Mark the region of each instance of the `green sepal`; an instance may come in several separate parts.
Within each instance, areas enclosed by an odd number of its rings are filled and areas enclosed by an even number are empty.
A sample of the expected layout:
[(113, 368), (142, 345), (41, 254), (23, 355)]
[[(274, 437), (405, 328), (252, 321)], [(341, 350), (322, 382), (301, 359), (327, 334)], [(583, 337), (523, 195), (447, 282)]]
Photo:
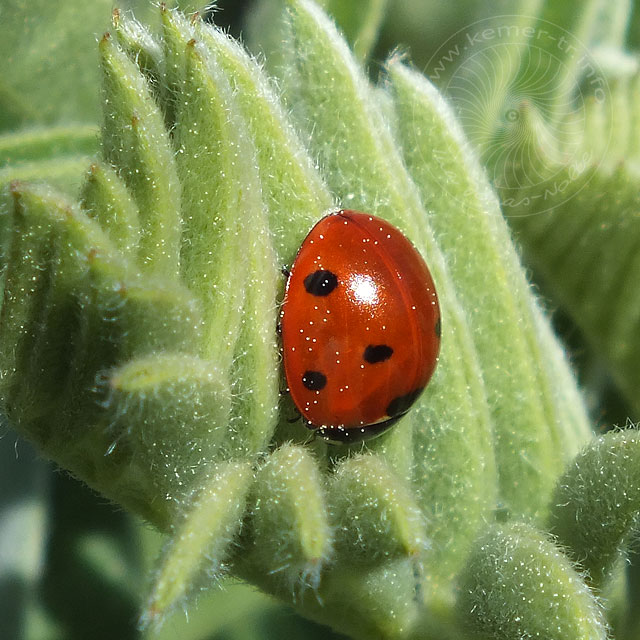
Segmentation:
[[(383, 25), (383, 20), (389, 4), (388, 0), (352, 0), (346, 3), (339, 0), (318, 0), (317, 4), (330, 14), (344, 34), (358, 59), (366, 61), (376, 43)], [(247, 41), (251, 50), (264, 52), (269, 70), (276, 70), (282, 58), (282, 25), (278, 19), (287, 0), (262, 0), (253, 4), (248, 12), (246, 23)]]
[(239, 531), (248, 491), (253, 478), (251, 464), (244, 462), (226, 462), (199, 471), (198, 488), (188, 502), (183, 514), (174, 525), (171, 537), (165, 548), (155, 577), (152, 591), (140, 620), (141, 626), (158, 625), (169, 612), (181, 603), (199, 587), (206, 586), (219, 577), (233, 540)]
[[(88, 431), (80, 420), (87, 410), (81, 412), (72, 428), (78, 432), (76, 448), (58, 442), (60, 456), (65, 464), (92, 486), (141, 515), (165, 532), (175, 521), (176, 513), (183, 509), (189, 494), (201, 479), (194, 471), (204, 464), (229, 457), (224, 447), (231, 401), (228, 383), (214, 363), (184, 354), (161, 353), (137, 358), (103, 373), (98, 380), (94, 402), (99, 401), (95, 417), (95, 426)], [(47, 443), (53, 451), (55, 443)]]
[[(247, 216), (246, 220), (248, 245), (245, 250), (248, 272), (247, 288), (240, 331), (230, 375), (234, 397), (229, 439), (238, 455), (242, 457), (264, 452), (273, 436), (278, 420), (278, 407), (280, 396), (280, 374), (279, 365), (281, 358), (277, 340), (277, 307), (274, 303), (277, 293), (277, 282), (280, 275), (275, 258), (273, 246), (267, 226), (265, 213), (254, 199), (253, 203), (245, 202)], [(252, 192), (253, 199), (260, 193), (257, 188)], [(250, 183), (254, 188), (258, 183)]]
[(205, 44), (192, 37), (207, 33), (196, 20), (189, 22), (177, 12), (162, 11), (169, 82), (185, 96), (175, 107), (174, 139), (178, 152), (178, 167), (183, 187), (184, 242), (183, 247), (183, 273), (205, 309), (205, 353), (230, 370), (235, 399), (230, 426), (230, 438), (241, 457), (263, 450), (273, 432), (277, 418), (278, 388), (275, 299), (279, 274), (267, 221), (267, 212), (256, 166), (256, 149), (246, 135), (247, 125), (225, 73)]
[(585, 570), (590, 584), (601, 589), (606, 583), (617, 561), (624, 552), (637, 523), (640, 512), (640, 434), (633, 429), (605, 434), (590, 443), (578, 456), (559, 480), (552, 502), (552, 509), (549, 519), (549, 528), (559, 541), (570, 553), (572, 558)]
[(188, 20), (186, 16), (180, 12), (171, 10), (163, 3), (160, 7), (162, 34), (162, 47), (164, 58), (164, 72), (161, 84), (161, 103), (168, 130), (176, 123), (176, 112), (179, 107), (179, 98), (185, 78), (186, 64), (186, 44), (195, 38), (193, 21)]
[(396, 475), (391, 472), (381, 457), (371, 454), (350, 457), (340, 463), (332, 475), (327, 491), (332, 520), (335, 524), (335, 552), (344, 558), (344, 562), (371, 565), (381, 560), (408, 556), (416, 560), (425, 554), (428, 544), (425, 519), (409, 490)]
[[(116, 270), (120, 278), (127, 272), (127, 261), (114, 247), (98, 225), (65, 198), (47, 187), (13, 183), (10, 190), (13, 198), (12, 235), (8, 257), (1, 323), (2, 346), (0, 350), (4, 382), (3, 403), (15, 421), (20, 422), (28, 416), (46, 415), (51, 408), (51, 401), (56, 401), (73, 372), (72, 364), (79, 316), (84, 303), (83, 285), (93, 267)], [(16, 402), (13, 396), (14, 390), (25, 400), (33, 393), (41, 401)]]
[(458, 611), (461, 620), (467, 624), (471, 637), (492, 640), (514, 640), (518, 638), (544, 638), (550, 640), (605, 640), (608, 636), (605, 622), (596, 599), (569, 560), (554, 543), (529, 525), (517, 524), (495, 526), (479, 539), (460, 577)]
[(108, 162), (118, 168), (138, 207), (142, 232), (139, 245), (138, 262), (143, 270), (169, 277), (177, 276), (179, 267), (180, 219), (180, 185), (176, 171), (173, 152), (161, 112), (155, 102), (147, 82), (136, 65), (107, 33), (99, 43), (100, 58), (103, 72), (104, 118), (102, 133), (103, 155)]
[(270, 454), (257, 471), (249, 502), (249, 526), (243, 538), (242, 547), (237, 553), (234, 563), (240, 574), (250, 576), (259, 583), (266, 581), (272, 589), (290, 596), (292, 587), (294, 598), (296, 592), (308, 587), (317, 588), (320, 578), (320, 572), (332, 553), (333, 537), (328, 518), (323, 480), (317, 463), (311, 454), (303, 447), (286, 443)]
[(14, 182), (9, 190), (2, 194), (6, 209), (3, 213), (3, 235), (5, 254), (2, 307), (0, 317), (0, 360), (1, 364), (0, 393), (5, 410), (18, 412), (15, 418), (19, 421), (18, 415), (31, 412), (29, 405), (23, 407), (14, 400), (24, 389), (21, 378), (30, 365), (30, 357), (37, 338), (37, 322), (45, 306), (48, 290), (47, 278), (41, 277), (42, 272), (50, 276), (51, 264), (55, 259), (54, 238), (48, 218), (47, 202), (36, 198), (34, 202), (30, 200), (28, 192), (24, 195), (22, 184)]
[(94, 162), (90, 167), (80, 197), (81, 205), (90, 217), (95, 218), (102, 228), (107, 231), (114, 245), (127, 254), (136, 252), (139, 240), (140, 232), (139, 212), (124, 183), (113, 168), (106, 164), (99, 162)]

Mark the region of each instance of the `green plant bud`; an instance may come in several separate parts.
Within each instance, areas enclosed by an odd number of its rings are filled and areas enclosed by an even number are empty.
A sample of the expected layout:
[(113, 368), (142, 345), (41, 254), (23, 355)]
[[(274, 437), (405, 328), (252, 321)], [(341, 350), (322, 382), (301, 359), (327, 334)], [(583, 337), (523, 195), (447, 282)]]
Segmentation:
[(180, 217), (180, 188), (169, 138), (162, 116), (151, 94), (148, 84), (138, 68), (107, 33), (101, 40), (99, 46), (103, 73), (104, 119), (102, 137), (104, 158), (118, 168), (138, 207), (142, 232), (139, 247), (139, 262), (142, 268), (168, 277), (177, 276), (179, 263)]
[(95, 218), (102, 228), (108, 232), (111, 240), (117, 248), (126, 253), (131, 252), (135, 254), (139, 240), (140, 233), (139, 212), (124, 183), (110, 166), (96, 161), (90, 166), (81, 195), (81, 205), (91, 218)]
[[(48, 290), (47, 278), (38, 277), (42, 273), (49, 275), (55, 252), (51, 229), (47, 219), (47, 213), (40, 210), (39, 202), (34, 205), (38, 210), (33, 218), (29, 216), (32, 206), (22, 198), (20, 183), (13, 183), (9, 197), (4, 198), (6, 205), (14, 210), (4, 215), (4, 247), (6, 252), (5, 259), (3, 301), (0, 318), (0, 355), (3, 365), (3, 374), (1, 378), (2, 398), (10, 412), (15, 403), (15, 395), (22, 393), (20, 376), (30, 366), (30, 357), (37, 338), (36, 324), (46, 301)], [(31, 410), (27, 407), (18, 405), (15, 409), (20, 413)]]
[[(211, 362), (183, 354), (162, 353), (134, 359), (121, 366), (104, 372), (98, 380), (96, 390), (99, 402), (95, 428), (82, 436), (76, 449), (67, 446), (61, 454), (67, 458), (67, 464), (92, 485), (138, 512), (165, 531), (174, 520), (177, 509), (183, 509), (189, 493), (201, 480), (198, 475), (202, 466), (229, 456), (224, 446), (231, 402), (229, 387), (221, 371)], [(120, 477), (117, 471), (121, 464), (128, 472)], [(82, 411), (74, 428), (80, 431)], [(151, 500), (150, 495), (162, 496), (161, 500)], [(144, 462), (137, 459), (142, 454)], [(59, 442), (60, 449), (66, 444)]]
[(425, 554), (428, 544), (424, 517), (408, 489), (388, 468), (383, 459), (373, 454), (366, 454), (348, 458), (341, 462), (331, 478), (328, 490), (328, 499), (336, 532), (335, 551), (347, 562), (370, 565), (386, 559), (402, 556), (408, 556), (416, 560)]
[(189, 507), (175, 525), (172, 538), (166, 545), (154, 582), (153, 589), (141, 618), (141, 626), (157, 624), (167, 612), (182, 603), (190, 592), (199, 587), (206, 585), (219, 576), (230, 545), (238, 532), (247, 494), (253, 477), (250, 463), (226, 462), (200, 471), (199, 488), (190, 501)]
[(165, 285), (145, 282), (139, 278), (118, 278), (118, 273), (94, 259), (78, 300), (80, 308), (78, 334), (73, 340), (74, 348), (70, 376), (66, 383), (68, 392), (75, 404), (75, 413), (81, 417), (83, 411), (94, 413), (96, 398), (86, 390), (95, 388), (95, 381), (100, 372), (111, 367), (120, 365), (130, 358), (166, 349), (171, 352), (182, 350), (186, 353), (196, 354), (201, 342), (201, 316), (197, 305), (190, 294), (177, 283), (170, 282)]
[[(388, 66), (398, 113), (398, 129), (408, 168), (420, 190), (421, 196), (464, 305), (481, 361), (493, 418), (502, 500), (517, 514), (538, 515), (543, 513), (557, 477), (568, 459), (564, 447), (563, 429), (580, 431), (584, 443), (591, 433), (585, 414), (574, 427), (559, 422), (558, 402), (565, 404), (574, 397), (557, 392), (553, 382), (562, 377), (569, 392), (576, 387), (564, 362), (556, 379), (552, 379), (548, 360), (536, 337), (533, 300), (496, 199), (489, 187), (475, 158), (469, 153), (466, 141), (452, 111), (434, 87), (423, 77), (395, 59)], [(447, 176), (447, 185), (443, 189), (440, 183), (443, 171)], [(528, 453), (525, 460), (520, 453), (525, 447)]]
[(460, 578), (459, 615), (466, 621), (474, 638), (514, 640), (518, 638), (544, 638), (550, 640), (603, 640), (608, 637), (606, 626), (596, 599), (569, 561), (553, 543), (528, 525), (513, 524), (493, 528), (479, 540)]
[(590, 584), (602, 589), (620, 556), (625, 550), (637, 521), (640, 510), (640, 434), (636, 431), (610, 432), (593, 441), (577, 457), (559, 481), (553, 499), (549, 524), (552, 531), (558, 538), (559, 543), (565, 546), (572, 556), (586, 571)]
[(328, 520), (324, 492), (324, 485), (317, 463), (306, 449), (297, 445), (284, 444), (269, 455), (257, 471), (249, 502), (250, 515), (247, 530), (243, 537), (242, 547), (236, 555), (234, 562), (241, 575), (249, 575), (260, 582), (266, 580), (272, 589), (288, 594), (310, 587), (317, 588), (321, 570), (332, 553), (332, 534)]

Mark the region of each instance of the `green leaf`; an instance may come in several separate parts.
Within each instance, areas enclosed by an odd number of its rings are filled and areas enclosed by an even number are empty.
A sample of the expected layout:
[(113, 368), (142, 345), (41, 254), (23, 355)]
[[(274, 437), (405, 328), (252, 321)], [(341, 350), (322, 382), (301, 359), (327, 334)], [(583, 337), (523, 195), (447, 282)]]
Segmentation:
[(135, 61), (142, 72), (148, 79), (155, 94), (159, 95), (161, 82), (165, 72), (164, 67), (164, 58), (162, 48), (148, 28), (133, 17), (123, 17), (119, 9), (113, 9), (112, 21), (119, 44), (131, 59)]
[[(538, 514), (546, 504), (556, 478), (565, 464), (577, 451), (576, 433), (580, 431), (585, 442), (590, 432), (586, 416), (570, 408), (575, 384), (565, 363), (552, 375), (552, 366), (537, 338), (535, 305), (497, 201), (485, 180), (480, 167), (471, 153), (450, 108), (431, 84), (396, 60), (392, 60), (389, 69), (398, 115), (398, 129), (408, 169), (418, 187), (431, 224), (455, 282), (459, 298), (464, 306), (481, 362), (493, 419), (502, 500), (517, 513)], [(443, 189), (440, 183), (442, 174), (447, 175), (447, 185)], [(555, 385), (561, 378), (564, 384), (560, 391)], [(527, 452), (526, 459), (517, 454), (524, 448)], [(576, 420), (574, 425), (567, 423), (572, 417)]]
[[(562, 162), (535, 133), (543, 130), (535, 112), (527, 108), (522, 114), (529, 141), (531, 162), (520, 167), (501, 170), (505, 178), (501, 191), (511, 223), (521, 237), (528, 256), (549, 290), (564, 307), (582, 330), (589, 343), (610, 368), (616, 382), (631, 404), (638, 410), (637, 390), (640, 384), (640, 369), (637, 365), (639, 343), (636, 338), (640, 319), (640, 300), (635, 284), (639, 276), (638, 246), (640, 235), (638, 224), (638, 174), (633, 162), (621, 164), (611, 140), (608, 151), (600, 147), (607, 144), (609, 108), (593, 102), (589, 109), (583, 149), (573, 149), (568, 161)], [(539, 176), (536, 184), (530, 184), (532, 175)]]
[[(445, 597), (446, 586), (464, 561), (466, 549), (489, 512), (494, 508), (496, 475), (493, 456), (491, 428), (484, 385), (469, 327), (441, 253), (429, 228), (417, 188), (405, 170), (401, 155), (377, 106), (377, 100), (345, 45), (327, 19), (311, 3), (293, 3), (289, 19), (291, 31), (287, 46), (290, 57), (284, 79), (289, 103), (324, 168), (327, 181), (339, 198), (342, 206), (360, 209), (384, 217), (404, 230), (425, 257), (437, 286), (443, 321), (442, 349), (438, 367), (417, 408), (390, 433), (373, 441), (368, 448), (381, 451), (397, 473), (404, 475), (411, 471), (419, 502), (431, 523), (430, 531), (436, 551), (430, 559), (425, 574), (433, 580), (434, 591), (425, 588), (425, 599)], [(451, 536), (452, 526), (458, 535)]]
[(468, 625), (473, 637), (493, 640), (538, 637), (553, 640), (603, 640), (609, 636), (597, 601), (569, 561), (556, 546), (533, 528), (521, 523), (502, 527), (494, 527), (479, 540), (461, 575), (459, 613)]
[[(253, 177), (250, 173), (253, 169), (245, 160), (253, 151), (241, 134), (242, 124), (232, 118), (231, 93), (226, 80), (206, 59), (206, 52), (197, 49), (194, 42), (183, 41), (183, 67), (181, 93), (184, 97), (177, 106), (174, 139), (178, 149), (177, 158), (178, 172), (183, 190), (183, 249), (181, 253), (183, 274), (200, 300), (209, 332), (204, 341), (205, 354), (230, 367), (239, 330), (246, 282), (246, 262), (237, 259), (247, 244), (246, 226), (241, 217), (243, 207), (247, 207), (248, 193)], [(247, 184), (247, 191), (238, 187)]]
[(173, 107), (177, 120), (173, 136), (178, 150), (178, 167), (183, 189), (183, 274), (201, 301), (205, 314), (205, 353), (230, 371), (232, 379), (243, 383), (234, 388), (235, 404), (229, 431), (240, 455), (251, 455), (264, 448), (275, 427), (278, 385), (277, 350), (273, 328), (277, 325), (272, 303), (276, 294), (277, 266), (269, 235), (255, 159), (256, 150), (244, 133), (247, 125), (231, 91), (227, 77), (222, 73), (210, 51), (193, 39), (194, 27), (178, 14), (164, 11), (163, 18), (169, 84), (186, 96)]

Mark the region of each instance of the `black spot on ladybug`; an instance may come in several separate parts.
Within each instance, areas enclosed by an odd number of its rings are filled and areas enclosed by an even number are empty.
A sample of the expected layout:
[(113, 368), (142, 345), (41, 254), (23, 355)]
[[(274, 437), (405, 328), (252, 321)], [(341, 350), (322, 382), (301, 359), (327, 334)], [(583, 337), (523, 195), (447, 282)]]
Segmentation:
[(315, 296), (327, 296), (335, 289), (338, 283), (337, 277), (333, 272), (326, 270), (318, 270), (306, 276), (304, 280), (304, 285), (307, 292)]
[(302, 382), (305, 387), (309, 390), (314, 391), (320, 391), (326, 386), (327, 380), (326, 376), (322, 373), (318, 371), (305, 371), (302, 378)]
[(386, 410), (386, 415), (392, 417), (399, 416), (407, 412), (412, 405), (423, 391), (423, 387), (421, 387), (404, 395), (394, 398), (389, 404)]
[(368, 345), (364, 351), (363, 358), (367, 363), (373, 364), (385, 361), (389, 359), (393, 353), (393, 348), (384, 344), (379, 345)]
[(441, 318), (438, 318), (438, 319), (435, 326), (435, 333), (438, 338), (442, 337), (441, 336)]

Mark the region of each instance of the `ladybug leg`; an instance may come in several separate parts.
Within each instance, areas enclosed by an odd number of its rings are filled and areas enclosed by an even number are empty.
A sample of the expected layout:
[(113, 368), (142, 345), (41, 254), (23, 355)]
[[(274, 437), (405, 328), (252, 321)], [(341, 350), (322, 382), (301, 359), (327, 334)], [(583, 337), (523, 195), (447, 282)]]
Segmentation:
[(318, 436), (318, 432), (317, 429), (312, 429), (310, 433), (308, 438), (304, 441), (303, 446), (305, 446), (311, 443), (315, 442)]
[[(290, 271), (286, 266), (282, 266), (284, 267), (281, 267), (281, 272), (284, 277), (288, 280), (290, 276)], [(282, 334), (282, 331), (281, 322), (278, 322), (276, 326), (276, 331), (279, 336), (283, 335)]]
[[(294, 410), (297, 414), (293, 417), (287, 419), (287, 423), (292, 424), (297, 422), (303, 417), (294, 405)], [(279, 392), (281, 397), (289, 394), (289, 389), (290, 388), (286, 387), (283, 389), (281, 388)]]

